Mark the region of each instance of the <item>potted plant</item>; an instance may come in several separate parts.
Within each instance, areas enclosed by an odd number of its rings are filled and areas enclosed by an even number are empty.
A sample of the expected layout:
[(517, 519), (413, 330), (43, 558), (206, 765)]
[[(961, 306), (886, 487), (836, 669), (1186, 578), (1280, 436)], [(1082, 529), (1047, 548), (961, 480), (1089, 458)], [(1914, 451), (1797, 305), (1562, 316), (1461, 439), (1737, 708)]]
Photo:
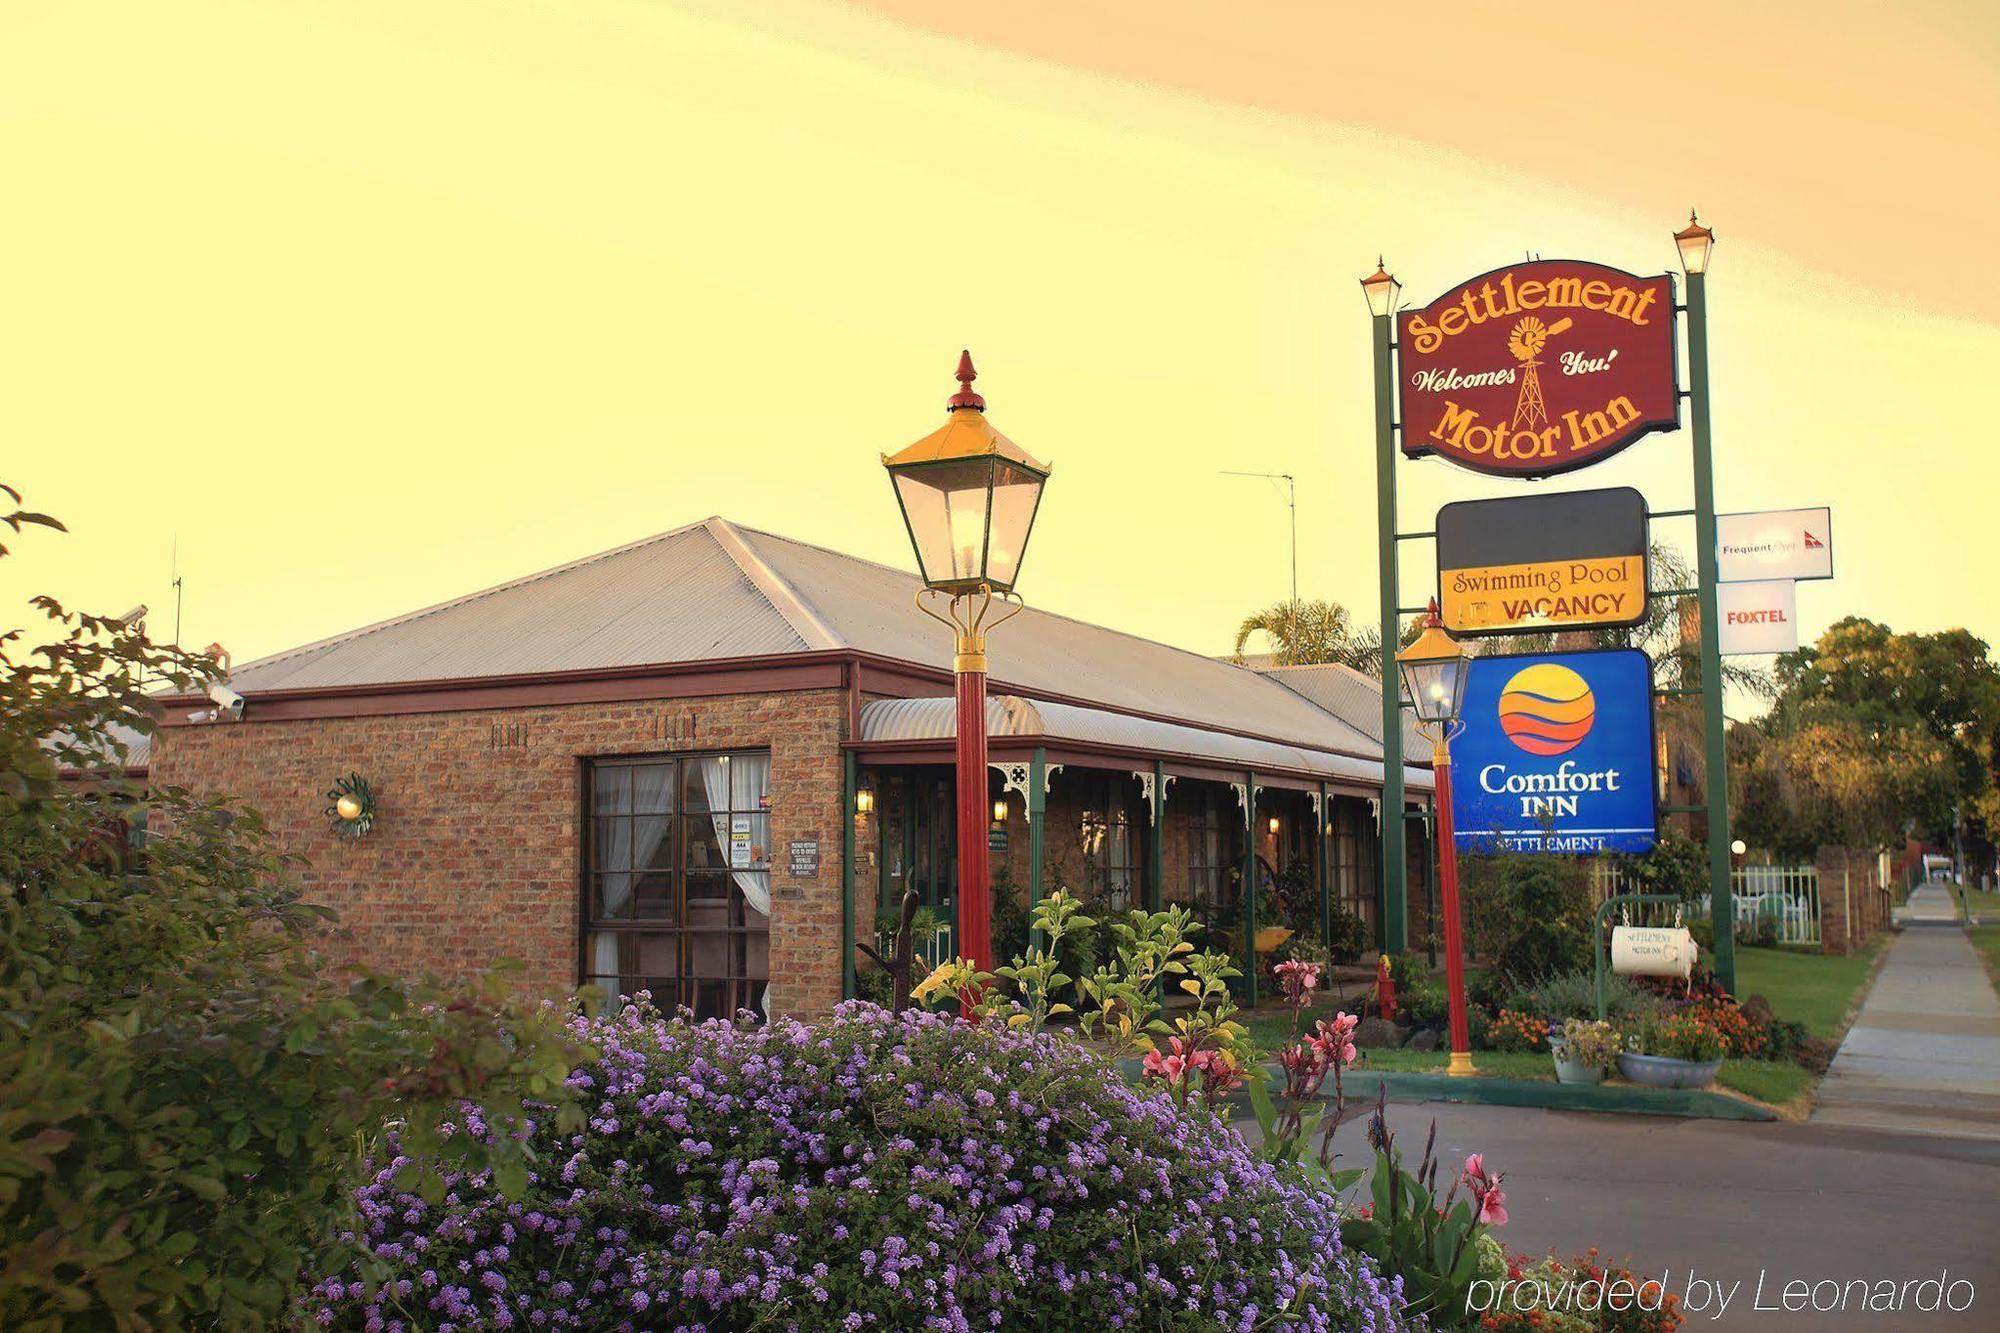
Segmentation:
[(1619, 1072), (1634, 1083), (1661, 1088), (1699, 1088), (1709, 1086), (1719, 1070), (1726, 1047), (1725, 1035), (1714, 1023), (1696, 1012), (1686, 1011), (1647, 1020), (1637, 1032), (1627, 1037), (1626, 1050), (1618, 1055)]
[(1599, 1084), (1616, 1064), (1620, 1053), (1621, 1036), (1608, 1021), (1571, 1017), (1559, 1026), (1551, 1024), (1549, 1040), (1558, 1079), (1560, 1083)]

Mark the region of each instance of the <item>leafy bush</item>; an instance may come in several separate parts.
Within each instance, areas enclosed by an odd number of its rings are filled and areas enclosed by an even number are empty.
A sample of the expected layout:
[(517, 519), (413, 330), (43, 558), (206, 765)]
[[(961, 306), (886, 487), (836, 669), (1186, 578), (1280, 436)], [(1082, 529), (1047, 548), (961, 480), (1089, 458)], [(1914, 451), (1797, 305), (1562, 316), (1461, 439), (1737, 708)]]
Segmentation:
[(1592, 961), (1592, 926), (1594, 907), (1587, 866), (1577, 858), (1527, 853), (1506, 853), (1492, 856), (1468, 857), (1462, 863), (1465, 917), (1474, 952), (1488, 961), (1490, 976), (1510, 987), (1530, 986), (1548, 977), (1589, 968)]
[(1414, 1170), (1409, 1169), (1386, 1123), (1385, 1106), (1379, 1101), (1369, 1121), (1368, 1139), (1375, 1152), (1368, 1200), (1342, 1230), (1342, 1239), (1400, 1278), (1412, 1311), (1449, 1324), (1465, 1311), (1472, 1284), (1490, 1261), (1490, 1250), (1478, 1242), (1508, 1220), (1501, 1174), (1487, 1171), (1481, 1155), (1470, 1155), (1441, 1198), (1437, 1181), (1443, 1162), (1435, 1155), (1437, 1126), (1433, 1120), (1422, 1158)]
[(1511, 1010), (1503, 1009), (1496, 1014), (1487, 1030), (1486, 1041), (1488, 1048), (1500, 1052), (1529, 1052), (1544, 1049), (1548, 1030), (1547, 1022), (1533, 1015)]
[(1710, 1018), (1699, 1011), (1692, 1010), (1676, 1013), (1659, 1015), (1642, 1022), (1636, 1031), (1627, 1034), (1627, 1047), (1638, 1053), (1687, 1061), (1702, 1062), (1717, 1060), (1728, 1054), (1728, 1037)]
[(1623, 1045), (1623, 1038), (1611, 1022), (1572, 1017), (1564, 1021), (1559, 1034), (1551, 1032), (1550, 1045), (1559, 1049), (1560, 1058), (1568, 1062), (1607, 1071), (1615, 1066), (1617, 1056)]
[(1535, 1263), (1518, 1256), (1508, 1261), (1501, 1281), (1482, 1280), (1471, 1291), (1473, 1313), (1483, 1313), (1478, 1326), (1487, 1333), (1670, 1333), (1684, 1323), (1679, 1297), (1666, 1290), (1662, 1280), (1642, 1278), (1622, 1266), (1601, 1263), (1595, 1248), (1567, 1263), (1551, 1255)]
[[(848, 1002), (819, 1027), (782, 1019), (761, 1027), (665, 1020), (634, 1007), (606, 1020), (577, 1020), (571, 1035), (603, 1051), (570, 1080), (593, 1104), (587, 1127), (574, 1135), (540, 1123), (529, 1140), (541, 1159), (523, 1188), (502, 1192), (486, 1175), (456, 1175), (442, 1204), (402, 1192), (384, 1169), (357, 1194), (365, 1258), (319, 1282), (307, 1312), (339, 1327), (465, 1325), (611, 1328), (671, 1324), (816, 1330), (858, 1327), (1213, 1328), (1283, 1319), (1300, 1329), (1404, 1328), (1394, 1294), (1365, 1258), (1343, 1251), (1333, 1199), (1262, 1162), (1212, 1115), (1122, 1086), (1109, 1066), (1066, 1038)], [(491, 1138), (484, 1123), (464, 1121), (464, 1135)]]
[[(557, 1018), (508, 999), (502, 977), (450, 990), (364, 974), (346, 982), (326, 973), (314, 951), (332, 915), (301, 900), (256, 816), (177, 790), (142, 791), (120, 779), (121, 736), (153, 729), (139, 691), (166, 682), (193, 689), (209, 678), (206, 661), (148, 643), (137, 626), (70, 613), (42, 598), (55, 640), (19, 655), (20, 630), (0, 637), (0, 1237), (0, 1327), (278, 1327), (307, 1256), (331, 1242), (356, 1145), (401, 1112), (428, 1126), (462, 1099), (514, 1109), (489, 1118), (497, 1132), (512, 1127), (524, 1094), (550, 1104), (542, 1119), (554, 1124), (574, 1058)], [(526, 1179), (524, 1144), (502, 1132), (477, 1142), (417, 1136), (435, 1160), (511, 1182)], [(401, 1188), (442, 1198), (442, 1177), (411, 1171)], [(89, 770), (92, 784), (63, 782), (58, 765)]]
[[(1586, 969), (1552, 976), (1509, 997), (1508, 1007), (1531, 1013), (1545, 1020), (1556, 1021), (1572, 1017), (1596, 1017), (1596, 976)], [(1660, 998), (1628, 977), (1608, 972), (1604, 978), (1606, 1017), (1616, 1023), (1624, 1023), (1642, 1017), (1658, 1008)]]
[(1353, 963), (1369, 946), (1370, 937), (1366, 923), (1358, 914), (1339, 901), (1330, 904), (1326, 945), (1333, 961), (1342, 964)]

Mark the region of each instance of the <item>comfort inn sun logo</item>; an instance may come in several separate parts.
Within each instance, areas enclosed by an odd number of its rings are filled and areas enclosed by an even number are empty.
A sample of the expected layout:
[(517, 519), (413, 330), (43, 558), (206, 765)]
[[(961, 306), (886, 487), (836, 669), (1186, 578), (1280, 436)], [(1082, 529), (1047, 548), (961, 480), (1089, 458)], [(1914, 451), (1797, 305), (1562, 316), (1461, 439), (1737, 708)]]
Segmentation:
[(1595, 700), (1588, 684), (1577, 672), (1556, 663), (1542, 663), (1523, 668), (1506, 683), (1497, 706), (1503, 731), (1518, 749), (1537, 756), (1561, 755), (1575, 748), (1588, 735), (1595, 719)]

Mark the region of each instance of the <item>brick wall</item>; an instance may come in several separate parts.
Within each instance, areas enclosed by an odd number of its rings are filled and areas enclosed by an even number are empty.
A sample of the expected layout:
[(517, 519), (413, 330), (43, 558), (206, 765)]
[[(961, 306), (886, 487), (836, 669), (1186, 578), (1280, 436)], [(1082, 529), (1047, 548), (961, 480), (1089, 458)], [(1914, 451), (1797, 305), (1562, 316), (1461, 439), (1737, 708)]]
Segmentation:
[(1843, 847), (1822, 847), (1814, 858), (1819, 880), (1821, 942), (1822, 953), (1850, 954), (1862, 947), (1875, 935), (1889, 927), (1892, 893), (1878, 885), (1879, 856), (1872, 850)]
[[(842, 693), (833, 690), (681, 700), (272, 722), (245, 723), (167, 728), (155, 743), (151, 781), (229, 795), (261, 811), (280, 846), (306, 858), (297, 875), (309, 898), (340, 912), (340, 952), (386, 971), (466, 973), (505, 955), (525, 961), (533, 985), (555, 995), (576, 986), (579, 948), (580, 759), (591, 756), (764, 748), (771, 750), (771, 1008), (779, 1013), (822, 1014), (840, 999)], [(374, 830), (359, 841), (336, 836), (324, 811), (331, 782), (352, 771), (369, 780), (379, 807)], [(792, 839), (817, 837), (821, 849), (818, 877), (792, 879), (785, 850)]]

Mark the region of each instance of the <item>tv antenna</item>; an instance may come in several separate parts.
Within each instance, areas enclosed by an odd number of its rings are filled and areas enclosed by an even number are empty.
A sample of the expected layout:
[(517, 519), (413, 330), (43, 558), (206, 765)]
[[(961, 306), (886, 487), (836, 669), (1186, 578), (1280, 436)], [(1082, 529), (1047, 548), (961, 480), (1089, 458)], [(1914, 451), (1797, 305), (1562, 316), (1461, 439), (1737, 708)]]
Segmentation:
[(1284, 482), (1290, 519), (1291, 567), (1291, 599), (1295, 604), (1298, 599), (1297, 566), (1296, 491), (1295, 477), (1291, 474), (1282, 474), (1252, 471), (1222, 470), (1221, 475), (1267, 479), (1273, 483)]
[(178, 648), (181, 630), (182, 592), (183, 581), (178, 571), (178, 533), (173, 538), (172, 553), (170, 562), (171, 574), (171, 586), (174, 592), (175, 602), (173, 645)]

